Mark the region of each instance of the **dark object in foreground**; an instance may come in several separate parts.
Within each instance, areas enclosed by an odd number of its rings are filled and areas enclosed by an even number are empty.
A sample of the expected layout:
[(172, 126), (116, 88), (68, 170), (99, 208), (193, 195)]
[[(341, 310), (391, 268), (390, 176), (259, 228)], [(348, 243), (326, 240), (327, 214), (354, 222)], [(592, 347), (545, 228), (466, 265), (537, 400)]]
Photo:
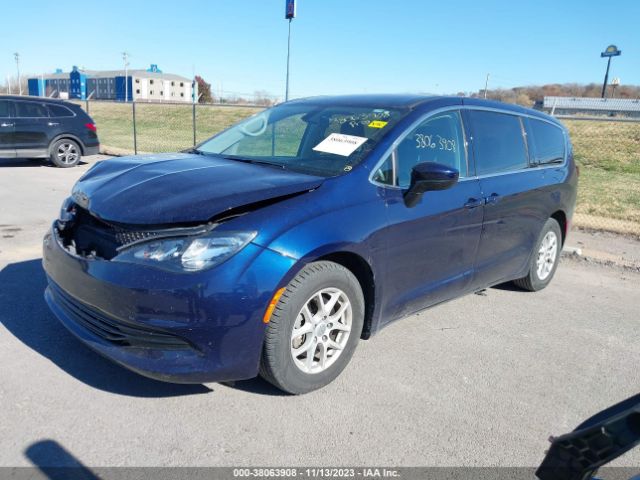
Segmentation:
[(603, 411), (598, 413), (581, 424), (572, 432), (552, 439), (552, 445), (542, 463), (536, 472), (537, 477), (543, 480), (579, 480), (592, 478), (598, 468), (612, 461), (636, 446), (640, 443), (640, 393)]

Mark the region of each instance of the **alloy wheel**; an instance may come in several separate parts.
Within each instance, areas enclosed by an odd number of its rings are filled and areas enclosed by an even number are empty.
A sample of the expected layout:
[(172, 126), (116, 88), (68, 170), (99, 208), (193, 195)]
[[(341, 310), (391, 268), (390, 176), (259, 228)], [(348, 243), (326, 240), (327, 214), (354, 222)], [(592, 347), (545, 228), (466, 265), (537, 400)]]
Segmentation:
[(79, 155), (77, 146), (74, 144), (65, 142), (59, 145), (57, 149), (56, 155), (58, 160), (62, 163), (67, 165), (75, 163), (77, 160)]
[(351, 331), (353, 311), (349, 298), (343, 291), (337, 288), (325, 288), (315, 293), (307, 300), (297, 316), (291, 333), (291, 352), (295, 365), (302, 371), (309, 374), (316, 374), (324, 371), (334, 364), (346, 346)]
[(547, 232), (542, 241), (538, 252), (538, 256), (536, 264), (537, 275), (540, 280), (544, 280), (549, 276), (553, 269), (556, 260), (558, 245), (558, 240), (557, 235), (552, 231)]

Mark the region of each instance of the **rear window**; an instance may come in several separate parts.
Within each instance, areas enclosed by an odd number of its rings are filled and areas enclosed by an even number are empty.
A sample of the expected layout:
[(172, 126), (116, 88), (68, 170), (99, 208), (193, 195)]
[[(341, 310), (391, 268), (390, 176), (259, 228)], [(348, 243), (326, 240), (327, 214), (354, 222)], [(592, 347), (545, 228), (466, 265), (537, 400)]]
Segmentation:
[(565, 156), (565, 139), (563, 131), (559, 127), (544, 121), (529, 119), (529, 123), (533, 146), (533, 157), (536, 164), (544, 164), (562, 162)]
[(470, 110), (469, 114), (473, 133), (473, 146), (475, 154), (477, 175), (482, 175), (506, 172), (525, 168), (529, 165), (521, 120), (519, 116), (490, 111)]
[(32, 118), (48, 117), (48, 112), (44, 105), (32, 102), (14, 102), (15, 107), (16, 117), (20, 117), (25, 118), (25, 117)]
[(0, 100), (0, 117), (9, 117), (9, 102), (5, 100)]
[(48, 105), (49, 111), (51, 116), (54, 117), (72, 117), (75, 115), (74, 114), (71, 110), (66, 107), (59, 105)]

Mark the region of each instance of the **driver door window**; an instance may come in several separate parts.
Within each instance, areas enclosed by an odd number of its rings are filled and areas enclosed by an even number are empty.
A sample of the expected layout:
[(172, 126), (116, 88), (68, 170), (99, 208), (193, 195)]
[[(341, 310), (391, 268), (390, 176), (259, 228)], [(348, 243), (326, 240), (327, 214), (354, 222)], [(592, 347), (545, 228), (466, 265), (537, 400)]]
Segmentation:
[(411, 172), (414, 166), (420, 163), (431, 162), (439, 163), (456, 168), (460, 174), (460, 178), (467, 176), (467, 165), (466, 146), (460, 113), (459, 111), (449, 111), (429, 117), (403, 139), (389, 159), (385, 161), (378, 172), (374, 175), (373, 179), (381, 183), (407, 188), (410, 182)]

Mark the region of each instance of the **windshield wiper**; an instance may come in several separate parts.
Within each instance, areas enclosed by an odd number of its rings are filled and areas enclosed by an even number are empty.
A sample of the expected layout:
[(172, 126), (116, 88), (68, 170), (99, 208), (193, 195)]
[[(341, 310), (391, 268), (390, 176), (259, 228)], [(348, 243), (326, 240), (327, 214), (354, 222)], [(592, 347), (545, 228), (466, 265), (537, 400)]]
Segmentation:
[(286, 166), (282, 164), (270, 162), (262, 160), (251, 159), (249, 158), (226, 155), (219, 155), (223, 158), (228, 160), (239, 161), (245, 163), (264, 165), (274, 167), (285, 170)]
[(207, 155), (206, 153), (196, 148), (191, 148), (183, 150), (182, 149), (181, 153), (188, 153), (200, 155)]

